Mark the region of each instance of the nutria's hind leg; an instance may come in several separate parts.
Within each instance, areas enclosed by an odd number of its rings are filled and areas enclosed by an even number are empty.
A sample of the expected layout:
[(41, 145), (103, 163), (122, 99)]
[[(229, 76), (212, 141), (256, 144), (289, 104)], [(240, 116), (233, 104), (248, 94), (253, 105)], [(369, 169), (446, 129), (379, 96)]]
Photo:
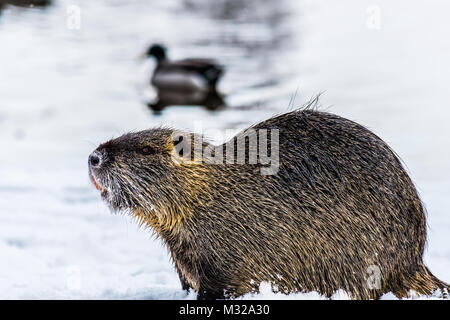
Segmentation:
[(231, 281), (227, 275), (232, 266), (228, 265), (213, 265), (208, 262), (200, 262), (197, 267), (200, 271), (198, 283), (199, 287), (197, 298), (197, 300), (213, 300), (224, 299), (226, 298), (225, 294), (227, 288), (228, 291), (230, 286)]

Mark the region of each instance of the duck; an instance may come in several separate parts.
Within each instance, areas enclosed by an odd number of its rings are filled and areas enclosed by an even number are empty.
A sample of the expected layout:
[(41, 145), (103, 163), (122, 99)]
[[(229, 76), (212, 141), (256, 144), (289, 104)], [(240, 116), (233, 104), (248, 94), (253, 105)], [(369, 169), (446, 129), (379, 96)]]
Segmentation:
[(213, 59), (197, 58), (189, 58), (181, 60), (172, 61), (167, 58), (167, 50), (163, 45), (157, 44), (153, 44), (147, 49), (146, 58), (155, 58), (157, 64), (151, 79), (151, 84), (156, 88), (160, 90), (195, 91), (208, 91), (215, 90), (218, 81), (223, 74), (224, 68)]

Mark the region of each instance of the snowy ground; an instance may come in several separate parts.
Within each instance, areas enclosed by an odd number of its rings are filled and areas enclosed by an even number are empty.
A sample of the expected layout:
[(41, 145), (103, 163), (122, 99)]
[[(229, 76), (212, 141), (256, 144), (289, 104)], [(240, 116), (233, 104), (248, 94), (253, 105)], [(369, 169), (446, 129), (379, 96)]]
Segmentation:
[[(229, 5), (240, 1), (216, 1), (214, 7), (209, 0), (161, 1), (136, 0), (120, 1), (54, 0), (54, 6), (43, 10), (6, 7), (0, 15), (0, 298), (174, 299), (195, 298), (194, 294), (186, 295), (181, 291), (177, 276), (170, 263), (166, 249), (145, 230), (139, 230), (130, 218), (110, 214), (87, 178), (87, 157), (98, 143), (127, 131), (165, 124), (181, 128), (193, 128), (200, 120), (203, 128), (240, 128), (287, 109), (291, 96), (298, 90), (296, 104), (300, 104), (319, 91), (327, 91), (321, 102), (328, 110), (364, 124), (390, 143), (406, 163), (428, 209), (429, 236), (425, 259), (432, 272), (441, 279), (450, 282), (450, 214), (450, 160), (448, 119), (450, 115), (450, 50), (448, 13), (450, 6), (446, 1), (327, 1), (244, 1), (245, 9)], [(215, 57), (227, 66), (227, 73), (220, 86), (230, 107), (215, 114), (199, 108), (172, 107), (156, 117), (143, 105), (144, 83), (152, 65), (139, 62), (136, 58), (151, 42), (165, 42), (173, 58), (197, 55)], [(67, 27), (67, 7), (76, 4), (81, 8), (81, 28), (73, 30)], [(286, 296), (274, 295), (265, 286), (257, 298), (321, 299), (316, 293)], [(337, 293), (336, 298), (346, 298), (345, 294)]]

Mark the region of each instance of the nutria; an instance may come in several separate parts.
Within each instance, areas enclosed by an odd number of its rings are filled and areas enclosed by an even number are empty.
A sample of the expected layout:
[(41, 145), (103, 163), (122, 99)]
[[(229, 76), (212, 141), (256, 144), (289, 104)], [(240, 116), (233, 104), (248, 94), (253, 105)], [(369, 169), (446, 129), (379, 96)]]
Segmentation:
[[(257, 291), (262, 281), (271, 283), (274, 290), (285, 293), (317, 291), (328, 298), (341, 288), (354, 299), (378, 299), (383, 293), (392, 292), (398, 297), (406, 297), (410, 289), (419, 294), (431, 294), (436, 290), (445, 295), (449, 286), (433, 276), (422, 260), (426, 236), (426, 225), (424, 208), (413, 183), (395, 153), (377, 136), (359, 124), (335, 115), (310, 108), (304, 108), (274, 117), (253, 126), (252, 130), (268, 129), (278, 133), (278, 137), (267, 135), (270, 152), (279, 151), (278, 167), (271, 173), (261, 171), (269, 166), (259, 161), (248, 164), (251, 157), (247, 151), (244, 164), (229, 161), (214, 164), (196, 159), (199, 153), (192, 143), (198, 136), (165, 128), (159, 128), (127, 134), (100, 145), (89, 157), (89, 170), (92, 181), (113, 210), (130, 213), (142, 224), (151, 228), (167, 245), (184, 289), (193, 288), (198, 294), (198, 299), (230, 298)], [(243, 138), (250, 147), (249, 128), (215, 150), (235, 145)], [(202, 140), (200, 152), (212, 146)], [(181, 142), (188, 143), (188, 149), (177, 149)]]

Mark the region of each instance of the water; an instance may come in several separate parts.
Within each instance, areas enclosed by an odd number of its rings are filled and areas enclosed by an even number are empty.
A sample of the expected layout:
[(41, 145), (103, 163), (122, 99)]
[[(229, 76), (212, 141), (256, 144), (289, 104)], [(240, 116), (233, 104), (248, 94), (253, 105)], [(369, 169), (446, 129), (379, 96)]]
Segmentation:
[[(450, 185), (449, 118), (450, 49), (448, 12), (450, 5), (444, 1), (377, 1), (374, 8), (373, 2), (352, 0), (340, 1), (243, 1), (171, 0), (167, 1), (119, 0), (78, 1), (54, 0), (52, 6), (31, 9), (6, 6), (0, 13), (0, 238), (0, 298), (184, 298), (164, 247), (125, 217), (110, 215), (87, 179), (87, 157), (97, 144), (127, 131), (142, 129), (162, 124), (184, 129), (242, 128), (305, 102), (323, 90), (322, 108), (359, 122), (374, 131), (392, 146), (406, 163), (428, 209), (429, 240), (425, 258), (432, 271), (439, 277), (450, 283), (450, 247), (447, 234), (450, 227), (450, 218), (448, 214)], [(215, 58), (227, 68), (219, 87), (227, 107), (214, 112), (194, 106), (170, 107), (155, 115), (145, 104), (155, 93), (148, 85), (153, 62), (139, 60), (138, 56), (154, 41), (166, 44), (173, 59), (195, 56)], [(80, 29), (72, 28), (73, 9), (81, 9)]]

